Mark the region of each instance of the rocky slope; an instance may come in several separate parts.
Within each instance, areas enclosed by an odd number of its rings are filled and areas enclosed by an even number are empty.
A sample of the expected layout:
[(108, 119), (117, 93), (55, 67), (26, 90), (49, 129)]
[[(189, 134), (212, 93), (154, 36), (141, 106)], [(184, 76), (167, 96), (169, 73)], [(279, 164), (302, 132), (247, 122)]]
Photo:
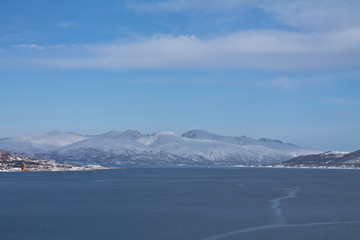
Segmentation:
[(360, 150), (357, 151), (348, 153), (349, 152), (327, 152), (318, 154), (314, 154), (305, 156), (299, 156), (284, 162), (281, 166), (288, 167), (308, 167), (337, 168), (360, 168)]

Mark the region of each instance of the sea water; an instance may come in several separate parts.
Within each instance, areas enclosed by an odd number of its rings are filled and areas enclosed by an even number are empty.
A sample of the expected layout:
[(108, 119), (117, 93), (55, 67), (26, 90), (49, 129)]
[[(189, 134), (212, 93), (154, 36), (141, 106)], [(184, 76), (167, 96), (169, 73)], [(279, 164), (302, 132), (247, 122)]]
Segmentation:
[(321, 239), (360, 240), (360, 170), (281, 169), (249, 168), (128, 168), (126, 169), (80, 172), (44, 172), (0, 173), (0, 240), (16, 239), (53, 240), (78, 239), (157, 239), (171, 240), (182, 239), (272, 239), (276, 240)]

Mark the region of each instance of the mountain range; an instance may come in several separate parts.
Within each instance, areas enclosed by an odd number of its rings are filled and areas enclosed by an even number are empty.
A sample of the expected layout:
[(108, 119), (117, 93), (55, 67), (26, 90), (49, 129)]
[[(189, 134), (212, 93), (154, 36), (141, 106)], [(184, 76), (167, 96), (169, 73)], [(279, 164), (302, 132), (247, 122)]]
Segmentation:
[(88, 136), (72, 133), (65, 133), (58, 131), (54, 131), (38, 136), (22, 136), (7, 138), (0, 138), (0, 150), (27, 155), (39, 159), (48, 159), (63, 163), (82, 164), (117, 165), (128, 164), (186, 164), (209, 165), (246, 165), (279, 163), (301, 155), (316, 154), (322, 151), (300, 147), (289, 143), (284, 143), (278, 140), (263, 138), (256, 140), (245, 136), (237, 137), (224, 136), (213, 134), (203, 130), (192, 130), (178, 136), (171, 132), (161, 132), (150, 134), (143, 134), (135, 130), (111, 131), (100, 135)]
[(360, 168), (360, 150), (352, 152), (345, 152), (333, 151), (316, 154), (314, 154), (303, 156), (299, 156), (284, 162), (281, 165), (285, 167), (308, 167), (312, 168), (316, 167), (327, 168)]

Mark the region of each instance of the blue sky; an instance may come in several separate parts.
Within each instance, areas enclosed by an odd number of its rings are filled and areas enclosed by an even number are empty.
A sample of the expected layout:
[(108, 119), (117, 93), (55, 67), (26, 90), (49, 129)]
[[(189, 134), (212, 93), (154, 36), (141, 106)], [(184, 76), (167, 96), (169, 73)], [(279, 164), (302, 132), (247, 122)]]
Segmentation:
[(111, 130), (137, 129), (144, 133), (170, 130), (180, 134), (191, 129), (203, 129), (219, 134), (239, 136), (245, 135), (254, 138), (267, 137), (324, 150), (341, 150), (350, 151), (360, 149), (360, 14), (360, 2), (356, 0), (296, 0), (292, 1), (280, 0), (191, 0), (127, 1), (35, 1), (3, 0), (0, 4), (0, 76), (1, 90), (0, 137), (30, 134), (35, 135), (54, 130), (87, 134), (97, 134)]

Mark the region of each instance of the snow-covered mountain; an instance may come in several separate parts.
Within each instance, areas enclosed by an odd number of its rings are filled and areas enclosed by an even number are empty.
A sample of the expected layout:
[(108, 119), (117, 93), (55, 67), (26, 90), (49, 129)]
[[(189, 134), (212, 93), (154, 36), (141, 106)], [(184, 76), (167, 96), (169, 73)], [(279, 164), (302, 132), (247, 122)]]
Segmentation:
[(314, 154), (305, 156), (299, 156), (284, 162), (282, 165), (286, 167), (321, 167), (330, 168), (334, 167), (341, 168), (360, 168), (360, 150), (353, 152), (344, 152), (334, 151), (326, 152), (318, 154)]
[(69, 145), (73, 143), (87, 139), (88, 137), (73, 133), (65, 133), (58, 131), (52, 131), (36, 137), (33, 137), (30, 141), (37, 144), (42, 145), (44, 145), (56, 147), (61, 147)]
[(11, 138), (0, 138), (0, 149), (3, 149), (12, 152), (25, 153), (30, 154), (57, 150), (58, 148), (69, 145), (73, 143), (87, 139), (88, 137), (84, 136), (74, 133), (65, 133), (58, 131), (53, 131), (37, 136), (19, 136)]
[(251, 138), (244, 136), (239, 137), (223, 136), (215, 134), (213, 134), (203, 130), (192, 130), (180, 135), (187, 138), (196, 139), (204, 139), (218, 141), (226, 143), (234, 144), (239, 145), (258, 145), (272, 148), (280, 150), (293, 149), (299, 149), (301, 148), (293, 144), (288, 143), (284, 143), (278, 140), (265, 138), (260, 138), (259, 140), (255, 140)]
[(320, 153), (318, 150), (308, 149), (276, 140), (266, 139), (255, 140), (247, 137), (230, 137), (217, 135), (201, 130), (193, 130), (178, 136), (171, 132), (160, 132), (152, 134), (143, 134), (135, 130), (128, 130), (123, 132), (115, 131), (111, 131), (100, 135), (88, 137), (72, 133), (63, 133), (55, 131), (36, 137), (30, 136), (0, 139), (0, 149), (14, 152), (25, 153), (38, 158), (46, 158), (64, 162), (90, 164), (94, 163), (107, 165), (118, 164), (216, 164), (220, 165), (251, 164), (262, 164), (277, 163), (302, 155)]

